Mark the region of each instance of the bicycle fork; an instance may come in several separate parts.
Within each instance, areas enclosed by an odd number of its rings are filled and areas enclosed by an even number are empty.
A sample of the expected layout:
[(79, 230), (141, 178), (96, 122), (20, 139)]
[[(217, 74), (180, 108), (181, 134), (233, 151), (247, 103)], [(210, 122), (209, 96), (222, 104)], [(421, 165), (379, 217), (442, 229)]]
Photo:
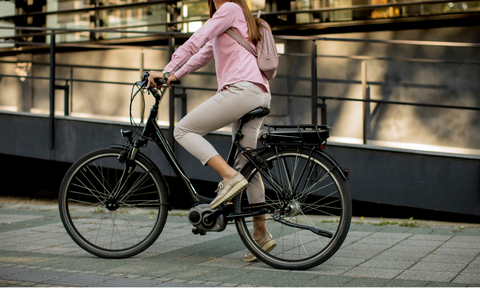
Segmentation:
[[(147, 171), (144, 176), (139, 179), (133, 183), (132, 177), (131, 177), (136, 168), (136, 164), (135, 160), (141, 146), (142, 147), (145, 143), (147, 141), (142, 138), (134, 142), (132, 146), (130, 146), (122, 151), (118, 158), (119, 162), (125, 165), (121, 176), (119, 181), (112, 191), (113, 192), (110, 199), (107, 200), (105, 204), (107, 209), (111, 211), (115, 211), (120, 207), (119, 203), (122, 203), (125, 198), (128, 197), (129, 192), (135, 191), (135, 186), (142, 183), (142, 181), (151, 170), (151, 169)], [(129, 138), (129, 143), (132, 143), (131, 131), (122, 131), (122, 135)]]

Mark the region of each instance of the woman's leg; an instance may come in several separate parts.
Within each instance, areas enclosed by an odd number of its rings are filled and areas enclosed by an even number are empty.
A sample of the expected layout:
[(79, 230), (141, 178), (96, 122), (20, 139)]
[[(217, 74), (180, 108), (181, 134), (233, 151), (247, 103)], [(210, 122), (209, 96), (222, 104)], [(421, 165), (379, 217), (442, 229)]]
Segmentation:
[[(228, 181), (237, 172), (227, 164), (214, 148), (203, 136), (210, 132), (218, 129), (238, 120), (244, 115), (255, 108), (264, 104), (268, 95), (268, 105), (270, 98), (270, 94), (264, 92), (257, 86), (248, 82), (240, 82), (227, 87), (197, 107), (184, 117), (177, 125), (174, 132), (175, 139), (189, 152), (201, 161), (203, 165), (211, 166), (215, 171), (221, 175), (224, 181)], [(256, 133), (258, 135), (258, 127)]]
[[(253, 225), (254, 229), (253, 234), (253, 238), (258, 241), (260, 240), (259, 245), (265, 245), (264, 247), (269, 251), (274, 248), (276, 244), (274, 240), (270, 235), (265, 224), (265, 215), (253, 216)], [(260, 128), (263, 122), (263, 118), (258, 118), (250, 121), (243, 126), (242, 132), (244, 136), (240, 141), (240, 144), (245, 147), (255, 149), (257, 144), (257, 140)], [(258, 172), (251, 180), (246, 192), (250, 204), (265, 202), (265, 193), (264, 184)], [(242, 154), (238, 154), (235, 160), (235, 167), (239, 172), (247, 162), (247, 160)], [(258, 106), (270, 108), (271, 95), (268, 93), (264, 93)], [(246, 261), (253, 261), (257, 258), (251, 253), (249, 252), (242, 258)], [(239, 121), (237, 121), (232, 124), (232, 138), (237, 130), (239, 125)]]
[(227, 163), (221, 156), (217, 154), (211, 158), (207, 161), (206, 165), (211, 167), (212, 168), (221, 176), (224, 181), (227, 181), (233, 177), (237, 172), (237, 171), (227, 164)]
[[(241, 145), (254, 149), (256, 148), (258, 135), (263, 119), (257, 119), (252, 120), (245, 125), (242, 130), (244, 137), (240, 142)], [(265, 202), (265, 192), (264, 185), (259, 173), (258, 173), (250, 180), (250, 184), (246, 192), (250, 204)], [(254, 239), (259, 239), (263, 235), (268, 232), (265, 223), (265, 215), (253, 216), (254, 226)], [(240, 171), (247, 162), (247, 159), (242, 154), (238, 154), (235, 160), (235, 165), (237, 170)], [(266, 96), (264, 107), (270, 108), (270, 97)], [(235, 133), (238, 128), (238, 121), (232, 124), (232, 133)]]

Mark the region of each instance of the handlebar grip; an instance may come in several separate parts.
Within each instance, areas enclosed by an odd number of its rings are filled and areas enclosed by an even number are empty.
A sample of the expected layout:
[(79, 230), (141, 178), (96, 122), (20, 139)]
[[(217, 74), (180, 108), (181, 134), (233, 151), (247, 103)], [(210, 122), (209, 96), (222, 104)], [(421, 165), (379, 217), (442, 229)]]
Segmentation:
[[(157, 86), (160, 85), (166, 85), (167, 83), (167, 79), (161, 78), (157, 78), (156, 77), (155, 82)], [(173, 84), (178, 85), (176, 84), (181, 84), (181, 81), (177, 80), (177, 81), (170, 82)]]

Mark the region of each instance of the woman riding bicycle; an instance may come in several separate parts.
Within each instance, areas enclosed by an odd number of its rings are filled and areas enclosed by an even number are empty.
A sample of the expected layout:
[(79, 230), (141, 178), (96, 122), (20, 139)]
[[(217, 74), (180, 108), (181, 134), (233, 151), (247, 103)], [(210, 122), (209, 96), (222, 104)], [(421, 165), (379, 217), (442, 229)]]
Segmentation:
[[(209, 142), (205, 140), (203, 136), (232, 123), (232, 131), (236, 131), (240, 118), (253, 109), (260, 106), (270, 107), (271, 96), (268, 81), (259, 69), (256, 57), (225, 32), (228, 28), (232, 28), (254, 47), (261, 38), (258, 22), (263, 20), (253, 17), (246, 4), (245, 0), (208, 0), (210, 11), (210, 19), (198, 30), (172, 55), (172, 59), (162, 71), (151, 71), (148, 85), (156, 88), (155, 78), (168, 78), (167, 85), (172, 86), (171, 82), (182, 78), (186, 75), (206, 65), (214, 58), (219, 89), (215, 95), (194, 109), (181, 120), (176, 127), (174, 133), (175, 138), (187, 151), (200, 160), (202, 164), (212, 167), (223, 178), (217, 189), (217, 196), (210, 204), (210, 208), (214, 209), (224, 202), (228, 201), (248, 187), (247, 192), (249, 203), (265, 203), (265, 195), (264, 186), (258, 173), (249, 183), (239, 172), (247, 161), (242, 154), (237, 155), (235, 162), (236, 170), (229, 166)], [(269, 251), (275, 247), (275, 241), (266, 228), (264, 215), (254, 217), (254, 238), (262, 249)], [(245, 147), (256, 148), (258, 133), (264, 118), (256, 118), (245, 125), (243, 129), (244, 138), (240, 142)], [(243, 257), (243, 261), (253, 261), (257, 258), (249, 252)]]

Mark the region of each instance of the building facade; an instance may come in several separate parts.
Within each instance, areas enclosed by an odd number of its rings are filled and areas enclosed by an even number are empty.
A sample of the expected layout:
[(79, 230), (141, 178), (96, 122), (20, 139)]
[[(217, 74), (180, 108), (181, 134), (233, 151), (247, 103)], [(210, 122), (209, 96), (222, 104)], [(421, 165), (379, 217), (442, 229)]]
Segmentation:
[[(308, 0), (287, 1), (283, 0), (249, 0), (252, 14), (260, 10), (275, 34), (280, 58), (278, 76), (270, 82), (273, 96), (271, 115), (264, 120), (268, 124), (305, 124), (326, 122), (334, 127), (330, 143), (339, 147), (399, 152), (414, 155), (433, 155), (447, 159), (469, 159), (468, 172), (457, 172), (469, 176), (461, 181), (471, 181), (471, 186), (450, 189), (468, 190), (466, 199), (477, 201), (467, 214), (480, 215), (478, 172), (480, 155), (480, 81), (480, 1)], [(0, 91), (0, 111), (38, 115), (50, 115), (53, 106), (56, 114), (81, 119), (128, 123), (131, 86), (144, 71), (162, 69), (168, 62), (170, 54), (208, 19), (207, 1), (169, 1), (165, 0), (137, 1), (110, 0), (106, 1), (17, 0), (0, 2)], [(168, 126), (215, 93), (217, 88), (214, 64), (210, 64), (200, 70), (187, 76), (175, 92), (187, 102), (182, 112), (181, 99), (176, 99), (173, 116), (171, 98), (162, 102), (159, 124)], [(151, 99), (145, 98), (145, 104), (140, 100), (131, 108), (138, 121), (148, 112)], [(85, 153), (80, 146), (78, 151), (68, 156), (19, 155), (67, 162), (76, 160), (74, 155)], [(55, 89), (53, 98), (51, 91), (52, 38), (55, 44)], [(413, 204), (396, 200), (379, 200), (379, 202), (409, 206)], [(363, 198), (363, 192), (357, 192), (358, 200), (375, 201), (379, 195)], [(412, 183), (406, 190), (419, 191), (425, 184)], [(17, 154), (4, 147), (0, 154)], [(344, 161), (357, 165), (354, 159), (346, 157)], [(229, 134), (229, 127), (225, 127), (220, 133)], [(388, 191), (399, 191), (394, 188), (384, 188)]]

